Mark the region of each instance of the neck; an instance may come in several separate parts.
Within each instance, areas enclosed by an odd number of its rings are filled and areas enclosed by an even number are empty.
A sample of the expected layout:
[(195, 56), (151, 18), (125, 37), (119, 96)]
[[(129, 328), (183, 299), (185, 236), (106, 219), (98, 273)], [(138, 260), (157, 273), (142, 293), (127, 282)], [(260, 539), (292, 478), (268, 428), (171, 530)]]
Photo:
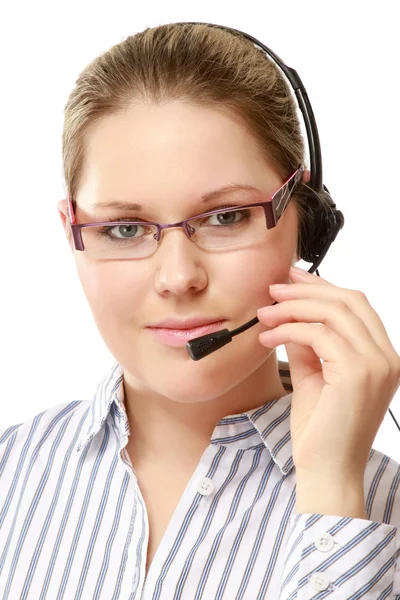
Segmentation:
[(189, 468), (198, 463), (203, 453), (210, 443), (213, 431), (220, 420), (229, 415), (242, 413), (288, 394), (284, 388), (280, 379), (276, 355), (274, 351), (266, 362), (246, 380), (225, 394), (206, 402), (188, 403), (177, 402), (164, 396), (144, 394), (135, 389), (129, 376), (124, 377), (125, 404), (131, 432), (129, 437), (127, 450), (130, 456), (135, 458), (135, 462), (152, 460), (162, 464), (178, 463), (183, 469), (186, 464)]

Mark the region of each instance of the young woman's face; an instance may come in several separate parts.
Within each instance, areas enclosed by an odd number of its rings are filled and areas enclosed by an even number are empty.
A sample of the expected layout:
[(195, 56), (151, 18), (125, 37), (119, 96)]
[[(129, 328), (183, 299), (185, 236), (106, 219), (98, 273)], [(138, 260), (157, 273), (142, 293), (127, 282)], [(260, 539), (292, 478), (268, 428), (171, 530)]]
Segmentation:
[[(228, 251), (203, 251), (185, 236), (183, 229), (174, 228), (163, 231), (160, 246), (152, 256), (141, 260), (99, 261), (91, 259), (86, 252), (74, 251), (79, 277), (101, 335), (110, 351), (129, 375), (129, 382), (143, 391), (149, 391), (186, 403), (210, 400), (225, 393), (248, 378), (268, 360), (275, 360), (274, 352), (261, 345), (258, 336), (266, 328), (258, 323), (221, 349), (197, 362), (190, 358), (185, 347), (172, 347), (159, 340), (148, 327), (170, 317), (186, 318), (196, 316), (226, 320), (222, 328), (234, 329), (256, 316), (257, 309), (273, 302), (269, 294), (269, 284), (288, 281), (288, 270), (295, 261), (298, 223), (295, 205), (290, 202), (278, 225), (269, 231), (262, 242)], [(233, 197), (227, 196), (203, 203), (200, 198), (203, 194), (234, 183), (254, 186), (260, 193), (235, 192), (235, 205), (239, 196), (244, 204), (268, 199), (284, 182), (262, 157), (251, 136), (237, 123), (224, 113), (178, 101), (159, 106), (137, 105), (119, 114), (103, 118), (90, 133), (86, 150), (85, 172), (77, 197), (77, 223), (136, 217), (162, 223), (173, 223), (228, 204)], [(105, 209), (93, 209), (92, 204), (118, 200), (143, 205), (143, 211)]]

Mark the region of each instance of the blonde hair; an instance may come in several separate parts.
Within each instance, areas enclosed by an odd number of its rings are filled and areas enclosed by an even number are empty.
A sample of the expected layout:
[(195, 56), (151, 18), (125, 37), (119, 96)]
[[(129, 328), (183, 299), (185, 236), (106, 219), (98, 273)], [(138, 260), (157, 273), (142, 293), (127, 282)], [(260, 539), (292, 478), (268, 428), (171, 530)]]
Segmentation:
[[(74, 205), (85, 163), (85, 143), (94, 125), (102, 118), (125, 109), (137, 103), (161, 104), (178, 98), (200, 106), (222, 110), (245, 127), (253, 137), (261, 153), (285, 181), (300, 164), (304, 164), (304, 143), (297, 114), (297, 105), (286, 80), (274, 63), (266, 57), (265, 53), (244, 37), (216, 27), (187, 24), (167, 24), (147, 29), (128, 37), (96, 58), (81, 72), (69, 97), (64, 112), (64, 125), (62, 137), (63, 172), (68, 192)], [(315, 194), (306, 184), (300, 182), (293, 197), (299, 219), (298, 252), (300, 256), (303, 231), (307, 231), (313, 216), (312, 204), (319, 200), (324, 201), (324, 193)]]

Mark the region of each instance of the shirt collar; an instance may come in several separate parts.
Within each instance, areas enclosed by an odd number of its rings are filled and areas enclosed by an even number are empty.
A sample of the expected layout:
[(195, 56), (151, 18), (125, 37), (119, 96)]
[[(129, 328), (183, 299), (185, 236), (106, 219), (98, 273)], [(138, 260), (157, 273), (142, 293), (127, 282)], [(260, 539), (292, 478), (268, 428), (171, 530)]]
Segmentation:
[[(265, 445), (283, 475), (287, 475), (293, 467), (292, 448), (290, 433), (290, 417), (292, 393), (292, 387), (288, 362), (278, 360), (278, 366), (282, 384), (288, 395), (269, 402), (257, 408), (235, 415), (229, 415), (220, 420), (213, 432), (210, 440), (212, 444), (226, 445), (238, 449), (250, 449)], [(102, 378), (90, 403), (82, 428), (83, 433), (75, 449), (80, 452), (100, 430), (107, 419), (111, 419), (112, 424), (120, 432), (122, 448), (126, 445), (130, 431), (124, 404), (123, 368), (117, 361), (112, 367)]]
[(75, 450), (79, 451), (90, 442), (95, 435), (99, 432), (108, 417), (112, 417), (114, 422), (119, 420), (118, 428), (121, 429), (121, 425), (126, 438), (129, 434), (129, 426), (124, 405), (123, 368), (117, 361), (103, 377), (98, 385), (92, 401), (90, 403), (83, 423), (82, 430), (83, 433), (78, 442)]

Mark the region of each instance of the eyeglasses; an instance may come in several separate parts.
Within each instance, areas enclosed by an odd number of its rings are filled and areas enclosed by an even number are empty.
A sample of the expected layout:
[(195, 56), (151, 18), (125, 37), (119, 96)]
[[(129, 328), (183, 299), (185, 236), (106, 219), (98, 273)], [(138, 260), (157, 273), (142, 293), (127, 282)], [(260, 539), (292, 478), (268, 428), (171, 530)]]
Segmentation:
[(70, 195), (67, 200), (73, 238), (76, 250), (85, 251), (92, 259), (107, 260), (129, 260), (149, 257), (156, 251), (160, 243), (162, 230), (175, 227), (182, 227), (188, 238), (203, 249), (233, 248), (247, 245), (266, 239), (268, 229), (275, 227), (287, 206), (297, 184), (302, 177), (304, 167), (300, 166), (278, 190), (265, 202), (228, 207), (212, 211), (172, 224), (164, 224), (152, 222), (123, 219), (111, 221), (77, 224)]

